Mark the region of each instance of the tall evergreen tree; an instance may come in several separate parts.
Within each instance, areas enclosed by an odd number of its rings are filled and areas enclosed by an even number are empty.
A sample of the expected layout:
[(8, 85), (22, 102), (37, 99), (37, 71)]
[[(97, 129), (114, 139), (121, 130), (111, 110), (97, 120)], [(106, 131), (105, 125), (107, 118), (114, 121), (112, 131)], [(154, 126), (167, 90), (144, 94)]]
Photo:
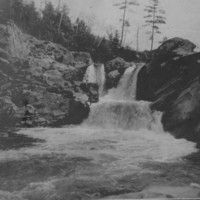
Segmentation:
[(4, 23), (8, 21), (11, 17), (11, 1), (9, 0), (0, 0), (0, 23)]
[(121, 48), (123, 45), (123, 43), (125, 43), (124, 39), (125, 35), (125, 28), (130, 26), (130, 24), (127, 18), (127, 12), (129, 7), (133, 6), (137, 6), (140, 4), (136, 1), (138, 0), (124, 0), (124, 2), (115, 4), (113, 5), (119, 8), (119, 9), (123, 11), (123, 15), (121, 20), (119, 21), (122, 21), (121, 35), (120, 44)]
[(145, 16), (146, 20), (146, 25), (151, 27), (151, 34), (150, 38), (151, 42), (151, 50), (153, 50), (155, 37), (155, 34), (161, 34), (159, 25), (167, 23), (164, 21), (166, 20), (164, 16), (165, 12), (164, 10), (160, 8), (159, 4), (159, 0), (149, 0), (150, 5), (146, 6), (145, 10), (148, 14)]

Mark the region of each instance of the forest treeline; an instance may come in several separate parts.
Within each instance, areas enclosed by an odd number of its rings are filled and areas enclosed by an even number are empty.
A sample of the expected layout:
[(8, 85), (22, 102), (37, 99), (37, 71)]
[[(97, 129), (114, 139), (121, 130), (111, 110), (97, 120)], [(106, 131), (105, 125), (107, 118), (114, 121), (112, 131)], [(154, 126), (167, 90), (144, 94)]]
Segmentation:
[(132, 57), (133, 51), (126, 47), (127, 48), (120, 47), (120, 41), (118, 31), (109, 34), (107, 38), (94, 35), (91, 30), (91, 29), (83, 20), (78, 18), (73, 23), (69, 16), (69, 11), (66, 5), (61, 7), (54, 7), (52, 3), (46, 1), (44, 8), (38, 10), (33, 2), (29, 3), (25, 3), (24, 0), (1, 0), (0, 4), (0, 19), (1, 23), (9, 20), (13, 20), (23, 31), (41, 40), (46, 40), (61, 44), (69, 50), (72, 51), (85, 52), (89, 52), (92, 56), (93, 60), (96, 61), (104, 62), (118, 56), (124, 57)]

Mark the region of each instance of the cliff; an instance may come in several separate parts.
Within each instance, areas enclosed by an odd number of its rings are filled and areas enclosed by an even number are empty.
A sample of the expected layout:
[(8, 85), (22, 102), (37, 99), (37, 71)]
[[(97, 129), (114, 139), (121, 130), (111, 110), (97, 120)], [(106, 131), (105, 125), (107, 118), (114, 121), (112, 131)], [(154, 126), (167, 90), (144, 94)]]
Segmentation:
[(165, 131), (172, 133), (176, 138), (184, 138), (200, 143), (200, 120), (199, 122), (200, 113), (200, 53), (194, 51), (195, 45), (189, 41), (179, 38), (174, 38), (163, 43), (155, 52), (153, 59), (141, 70), (138, 76), (137, 95), (137, 100), (143, 100), (152, 101), (151, 109), (159, 110), (164, 112), (162, 119)]
[(13, 22), (8, 22), (10, 23), (0, 25), (0, 109), (0, 126), (2, 127), (15, 125), (42, 126), (50, 126), (66, 124), (75, 124), (79, 123), (88, 116), (89, 110), (88, 102), (91, 98), (91, 94), (88, 88), (82, 81), (86, 70), (92, 61), (90, 55), (87, 53), (72, 53), (60, 45), (45, 41), (41, 41), (22, 32)]

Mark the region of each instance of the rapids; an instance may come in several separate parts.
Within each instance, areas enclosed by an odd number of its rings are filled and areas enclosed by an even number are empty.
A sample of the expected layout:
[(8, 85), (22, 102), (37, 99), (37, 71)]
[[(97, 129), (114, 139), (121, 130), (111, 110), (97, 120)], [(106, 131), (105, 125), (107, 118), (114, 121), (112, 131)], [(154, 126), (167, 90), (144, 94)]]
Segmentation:
[[(162, 113), (149, 109), (150, 102), (136, 101), (136, 93), (137, 75), (143, 64), (136, 64), (126, 70), (119, 83), (117, 88), (112, 89), (103, 96), (106, 92), (104, 87), (105, 79), (105, 73), (103, 65), (96, 66), (92, 65), (87, 70), (84, 81), (90, 83), (98, 83), (99, 87), (99, 92), (102, 96), (99, 102), (91, 105), (91, 111), (89, 117), (79, 126), (68, 126), (60, 128), (44, 128), (22, 129), (16, 134), (21, 134), (31, 138), (40, 139), (40, 141), (35, 142), (33, 146), (0, 151), (0, 171), (2, 178), (0, 182), (0, 195), (1, 199), (15, 200), (53, 200), (88, 199), (97, 199), (108, 196), (142, 191), (146, 184), (156, 183), (159, 184), (163, 181), (163, 173), (167, 174), (169, 184), (175, 183), (171, 179), (176, 179), (183, 181), (185, 171), (181, 171), (185, 164), (182, 158), (192, 153), (196, 152), (195, 144), (184, 139), (176, 139), (168, 133), (164, 132), (161, 122)], [(181, 184), (187, 184), (197, 180), (188, 172), (187, 177), (192, 177)], [(170, 168), (177, 172), (182, 173), (180, 178), (175, 178), (174, 174), (169, 174)], [(196, 195), (199, 192), (195, 189), (188, 188)], [(170, 166), (163, 172), (162, 167)], [(150, 167), (146, 166), (151, 164), (154, 168)]]

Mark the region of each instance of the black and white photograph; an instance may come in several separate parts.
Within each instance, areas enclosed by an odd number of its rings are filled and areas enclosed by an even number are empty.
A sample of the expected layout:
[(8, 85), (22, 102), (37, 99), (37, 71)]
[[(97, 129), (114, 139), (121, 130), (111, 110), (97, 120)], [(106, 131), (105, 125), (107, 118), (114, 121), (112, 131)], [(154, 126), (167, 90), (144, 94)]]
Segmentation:
[(140, 200), (174, 200), (200, 200), (200, 0), (0, 0), (0, 200)]

